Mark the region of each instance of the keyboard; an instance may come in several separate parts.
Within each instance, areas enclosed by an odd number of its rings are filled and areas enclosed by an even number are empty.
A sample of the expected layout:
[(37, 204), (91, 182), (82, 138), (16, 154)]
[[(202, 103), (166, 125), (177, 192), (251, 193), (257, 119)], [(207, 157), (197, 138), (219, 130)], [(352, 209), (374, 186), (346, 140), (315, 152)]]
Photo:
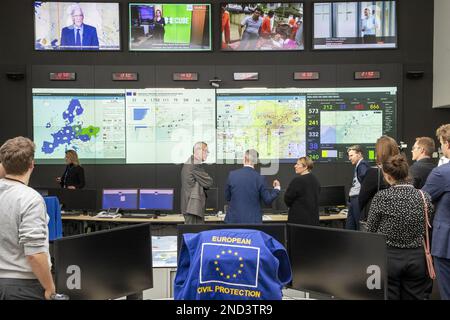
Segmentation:
[(135, 213), (137, 214), (129, 213), (125, 213), (127, 214), (122, 214), (122, 218), (154, 218), (157, 217), (153, 214), (145, 214)]

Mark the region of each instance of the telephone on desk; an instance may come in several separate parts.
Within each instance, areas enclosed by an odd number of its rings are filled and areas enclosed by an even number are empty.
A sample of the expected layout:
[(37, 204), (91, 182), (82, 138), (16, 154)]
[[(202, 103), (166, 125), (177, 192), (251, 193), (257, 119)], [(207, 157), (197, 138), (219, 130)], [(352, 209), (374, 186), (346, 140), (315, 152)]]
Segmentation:
[(112, 208), (105, 211), (101, 211), (94, 217), (101, 218), (114, 218), (121, 217), (120, 210), (120, 208)]
[(334, 214), (339, 214), (341, 211), (342, 210), (338, 207), (321, 207), (319, 210), (319, 216), (328, 216)]

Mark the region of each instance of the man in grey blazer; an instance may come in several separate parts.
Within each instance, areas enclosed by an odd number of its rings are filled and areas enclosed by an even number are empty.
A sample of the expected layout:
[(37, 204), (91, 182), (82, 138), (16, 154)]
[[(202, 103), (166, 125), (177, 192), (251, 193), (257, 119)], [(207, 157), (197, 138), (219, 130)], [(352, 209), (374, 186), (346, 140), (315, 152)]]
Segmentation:
[(194, 145), (193, 154), (183, 165), (181, 173), (181, 203), (180, 208), (185, 220), (185, 224), (200, 224), (204, 223), (204, 215), (206, 204), (206, 199), (205, 190), (213, 186), (213, 180), (205, 170), (203, 163), (207, 158), (209, 152), (207, 144), (204, 142), (198, 142)]

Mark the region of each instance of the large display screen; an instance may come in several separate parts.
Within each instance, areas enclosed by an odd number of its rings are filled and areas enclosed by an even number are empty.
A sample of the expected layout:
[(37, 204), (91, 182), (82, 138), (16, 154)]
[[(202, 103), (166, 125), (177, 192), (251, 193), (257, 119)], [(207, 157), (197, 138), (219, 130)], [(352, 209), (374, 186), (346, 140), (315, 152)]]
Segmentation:
[(192, 153), (192, 145), (201, 140), (208, 144), (209, 154), (206, 163), (234, 163), (242, 158), (246, 149), (255, 148), (259, 153), (261, 159), (294, 162), (300, 157), (307, 155), (319, 162), (347, 161), (347, 147), (359, 143), (365, 150), (365, 158), (375, 161), (375, 142), (382, 135), (396, 136), (396, 121), (397, 87), (362, 87), (358, 88), (219, 89), (191, 89), (169, 88), (145, 89), (33, 89), (33, 129), (36, 146), (36, 158), (39, 163), (61, 163), (67, 149), (75, 149), (84, 163), (120, 163), (124, 164), (155, 163), (184, 163)]
[(207, 162), (215, 162), (215, 97), (213, 89), (173, 89), (167, 88), (157, 89), (44, 89), (34, 88), (33, 93), (33, 129), (36, 146), (36, 160), (41, 163), (61, 163), (67, 149), (76, 150), (83, 163), (184, 163), (192, 153), (192, 146), (198, 141), (204, 141), (208, 144), (210, 152)]
[(187, 159), (187, 155), (192, 154), (192, 146), (198, 141), (207, 142), (210, 153), (206, 163), (215, 163), (215, 94), (213, 89), (185, 89), (175, 88), (173, 89), (150, 89), (128, 90), (126, 96), (126, 116), (127, 120), (126, 133), (127, 150), (126, 155), (127, 163), (184, 163)]
[(35, 159), (59, 159), (64, 158), (64, 151), (68, 149), (76, 150), (81, 159), (103, 159), (109, 162), (125, 158), (125, 90), (109, 89), (96, 90), (92, 89), (33, 89), (33, 122), (34, 140), (36, 144)]
[(129, 49), (139, 51), (211, 51), (211, 4), (185, 4), (135, 3), (129, 3)]
[(372, 48), (376, 49), (397, 47), (396, 1), (364, 1), (360, 2), (326, 2), (314, 3), (314, 26), (313, 49), (365, 49)]
[(34, 1), (35, 23), (35, 50), (120, 50), (120, 28), (119, 7), (119, 3), (73, 2), (54, 2)]
[(221, 3), (221, 29), (222, 41), (221, 46), (222, 50), (239, 51), (257, 51), (286, 50), (304, 50), (303, 17), (303, 3)]
[(365, 148), (366, 159), (375, 160), (374, 146), (377, 139), (384, 134), (396, 137), (396, 87), (388, 88), (362, 88), (272, 89), (223, 89), (217, 91), (217, 160), (226, 162), (229, 160), (242, 159), (244, 151), (253, 147), (258, 151), (261, 159), (272, 160), (278, 159), (284, 162), (292, 162), (302, 156), (308, 155), (315, 161), (324, 162), (347, 161), (347, 147), (358, 143)]

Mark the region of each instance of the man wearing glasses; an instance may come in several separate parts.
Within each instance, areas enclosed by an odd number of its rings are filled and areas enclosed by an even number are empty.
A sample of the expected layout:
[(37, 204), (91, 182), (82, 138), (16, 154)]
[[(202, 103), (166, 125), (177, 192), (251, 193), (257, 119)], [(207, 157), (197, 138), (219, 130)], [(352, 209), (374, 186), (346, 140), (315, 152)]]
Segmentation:
[(411, 150), (412, 154), (412, 160), (416, 162), (411, 166), (409, 171), (410, 175), (413, 179), (414, 186), (420, 190), (424, 185), (428, 176), (433, 169), (436, 165), (432, 159), (432, 155), (435, 150), (435, 143), (433, 139), (428, 137), (417, 137), (416, 141)]
[(184, 216), (185, 220), (185, 224), (204, 224), (204, 214), (206, 206), (206, 197), (205, 190), (213, 186), (213, 178), (205, 171), (203, 163), (205, 162), (209, 153), (207, 144), (204, 142), (198, 142), (194, 145), (193, 154), (183, 165), (181, 173), (181, 202), (180, 206), (181, 212)]

